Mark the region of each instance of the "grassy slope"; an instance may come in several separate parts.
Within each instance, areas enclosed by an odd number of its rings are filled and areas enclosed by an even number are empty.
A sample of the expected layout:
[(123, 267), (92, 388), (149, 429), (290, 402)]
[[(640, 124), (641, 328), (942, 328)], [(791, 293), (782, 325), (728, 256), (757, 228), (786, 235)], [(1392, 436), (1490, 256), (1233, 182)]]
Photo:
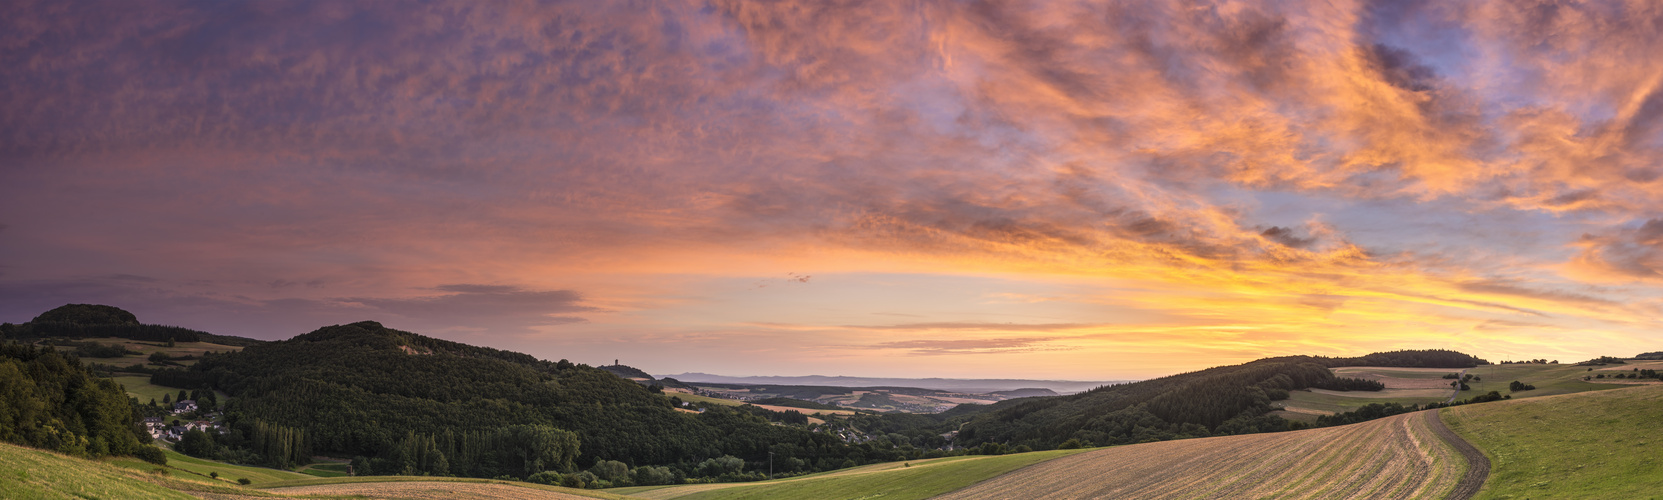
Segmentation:
[(1654, 385), (1617, 390), (1513, 400), (1445, 409), (1441, 415), (1454, 430), (1487, 454), (1492, 462), (1492, 472), (1478, 498), (1495, 499), (1602, 498), (1663, 498), (1663, 459), (1656, 454), (1656, 446), (1663, 442), (1663, 419), (1658, 418), (1658, 408), (1663, 408), (1663, 386)]
[[(179, 490), (221, 493), (248, 494), (248, 490), (231, 486), (220, 486), (129, 469), (102, 462), (82, 459), (39, 450), (0, 443), (0, 498), (13, 499), (73, 499), (90, 498), (113, 499), (174, 499), (187, 500), (196, 498)], [(158, 467), (147, 464), (150, 471)]]
[[(77, 458), (35, 449), (0, 443), (0, 499), (47, 499), (194, 500), (193, 492), (280, 498), (292, 498), (248, 487), (235, 486), (200, 478), (186, 477), (189, 473), (176, 470), (166, 476), (153, 473), (159, 466), (125, 458), (97, 461)], [(267, 483), (261, 488), (359, 483), (394, 482), (489, 483), (612, 500), (627, 500), (627, 497), (600, 491), (589, 491), (513, 482), (458, 478), (404, 477), (353, 477), (345, 478), (293, 480)], [(170, 465), (179, 465), (180, 457), (170, 452)], [(223, 470), (251, 469), (218, 464)], [(280, 471), (271, 471), (296, 477), (308, 476)]]
[[(161, 403), (163, 395), (171, 395), (170, 400), (177, 398), (179, 389), (150, 384), (150, 376), (143, 374), (119, 374), (110, 378), (121, 384), (130, 397), (136, 397), (142, 405), (153, 400)], [(214, 391), (222, 403), (229, 398), (226, 393), (219, 391)]]
[[(202, 481), (216, 481), (209, 475), (214, 472), (219, 473), (218, 483), (233, 484), (240, 478), (247, 478), (256, 486), (273, 482), (308, 478), (313, 477), (305, 474), (268, 468), (235, 465), (194, 458), (167, 449), (168, 467), (174, 469), (175, 474), (181, 476), (190, 476)], [(106, 459), (109, 464), (141, 471), (151, 471), (159, 466), (129, 457)]]
[(300, 473), (313, 476), (328, 478), (348, 476), (346, 464), (332, 463), (318, 463), (309, 465), (298, 470)]
[(923, 499), (960, 489), (990, 478), (1033, 464), (1082, 452), (1088, 450), (1060, 450), (996, 456), (972, 456), (909, 462), (910, 466), (895, 463), (881, 464), (831, 473), (765, 482), (710, 485), (691, 485), (662, 488), (639, 488), (618, 490), (646, 498), (664, 499), (673, 498), (693, 500), (721, 499), (828, 498), (882, 498), (886, 500)]

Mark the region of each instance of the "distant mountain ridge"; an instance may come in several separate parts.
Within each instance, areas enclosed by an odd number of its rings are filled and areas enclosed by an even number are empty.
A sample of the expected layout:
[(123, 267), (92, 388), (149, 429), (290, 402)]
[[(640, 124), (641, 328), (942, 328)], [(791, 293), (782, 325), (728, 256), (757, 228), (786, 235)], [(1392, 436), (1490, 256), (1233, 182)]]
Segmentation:
[(699, 382), (716, 383), (768, 385), (804, 385), (850, 387), (906, 387), (975, 393), (991, 393), (1040, 388), (1049, 389), (1059, 394), (1072, 394), (1111, 384), (1129, 382), (1128, 380), (1110, 381), (1076, 381), (1009, 379), (891, 378), (840, 376), (728, 376), (691, 372), (687, 373), (660, 376), (659, 378), (672, 378), (687, 383)]

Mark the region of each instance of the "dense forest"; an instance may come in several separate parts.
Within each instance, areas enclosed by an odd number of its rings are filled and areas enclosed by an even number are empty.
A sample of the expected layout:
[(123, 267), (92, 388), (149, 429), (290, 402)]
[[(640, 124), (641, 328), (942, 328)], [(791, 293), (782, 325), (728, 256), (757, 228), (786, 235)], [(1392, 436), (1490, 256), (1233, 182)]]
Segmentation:
[(113, 381), (95, 376), (74, 357), (53, 349), (12, 342), (0, 342), (0, 440), (80, 456), (137, 456), (149, 461), (165, 463), (166, 459), (160, 450), (147, 445), (148, 437), (135, 431), (134, 422), (137, 418), (132, 403), (120, 386)]
[(206, 355), (188, 370), (160, 370), (153, 375), (153, 383), (182, 388), (214, 388), (232, 395), (225, 414), (233, 432), (218, 438), (223, 456), (277, 463), (269, 454), (249, 455), (256, 427), (290, 429), (306, 438), (301, 445), (312, 452), (336, 456), (361, 456), (375, 473), (405, 472), (410, 450), (432, 447), (446, 457), (446, 467), (417, 464), (409, 470), (438, 474), (527, 477), (528, 468), (504, 463), (500, 457), (484, 457), (472, 463), (456, 450), (503, 441), (499, 433), (522, 426), (543, 426), (576, 436), (573, 464), (584, 468), (604, 460), (639, 466), (674, 466), (693, 476), (704, 460), (732, 456), (759, 466), (775, 451), (776, 469), (785, 472), (831, 469), (877, 458), (869, 447), (851, 446), (829, 433), (770, 423), (770, 418), (806, 424), (806, 417), (794, 412), (776, 412), (754, 407), (712, 407), (697, 415), (677, 411), (667, 396), (603, 370), (564, 361), (547, 362), (522, 354), (440, 340), (365, 322), (327, 327), (288, 340), (251, 346), (239, 352)]

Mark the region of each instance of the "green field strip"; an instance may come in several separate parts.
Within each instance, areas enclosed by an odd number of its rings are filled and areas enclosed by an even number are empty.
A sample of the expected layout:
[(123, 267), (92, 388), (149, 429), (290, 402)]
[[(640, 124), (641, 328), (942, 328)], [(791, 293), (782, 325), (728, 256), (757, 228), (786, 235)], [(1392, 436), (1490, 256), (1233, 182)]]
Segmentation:
[(1663, 407), (1663, 386), (1654, 385), (1631, 388), (1496, 402), (1445, 409), (1444, 419), (1453, 430), (1485, 453), (1492, 463), (1491, 473), (1477, 499), (1619, 498), (1663, 498), (1663, 460), (1655, 450), (1663, 441), (1663, 419), (1658, 418), (1658, 409)]
[(621, 495), (605, 490), (585, 490), (530, 483), (489, 479), (446, 477), (408, 476), (354, 476), (356, 477), (312, 478), (284, 481), (260, 485), (261, 489), (269, 491), (285, 488), (370, 483), (392, 483), (429, 482), (483, 484), (494, 484), (525, 488), (609, 500), (635, 500), (634, 497)]

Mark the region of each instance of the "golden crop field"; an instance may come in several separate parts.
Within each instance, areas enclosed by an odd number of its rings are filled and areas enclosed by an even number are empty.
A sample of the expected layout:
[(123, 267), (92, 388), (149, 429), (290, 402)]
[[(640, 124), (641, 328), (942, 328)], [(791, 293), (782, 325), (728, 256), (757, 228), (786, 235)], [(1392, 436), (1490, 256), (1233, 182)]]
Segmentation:
[(1435, 412), (1417, 412), (1353, 425), (1291, 432), (1193, 439), (1113, 447), (1042, 463), (939, 497), (946, 499), (1174, 498), (1310, 498), (1315, 499), (1378, 498), (1405, 499), (1444, 498), (1454, 491), (1468, 468), (1468, 460), (1433, 431)]

